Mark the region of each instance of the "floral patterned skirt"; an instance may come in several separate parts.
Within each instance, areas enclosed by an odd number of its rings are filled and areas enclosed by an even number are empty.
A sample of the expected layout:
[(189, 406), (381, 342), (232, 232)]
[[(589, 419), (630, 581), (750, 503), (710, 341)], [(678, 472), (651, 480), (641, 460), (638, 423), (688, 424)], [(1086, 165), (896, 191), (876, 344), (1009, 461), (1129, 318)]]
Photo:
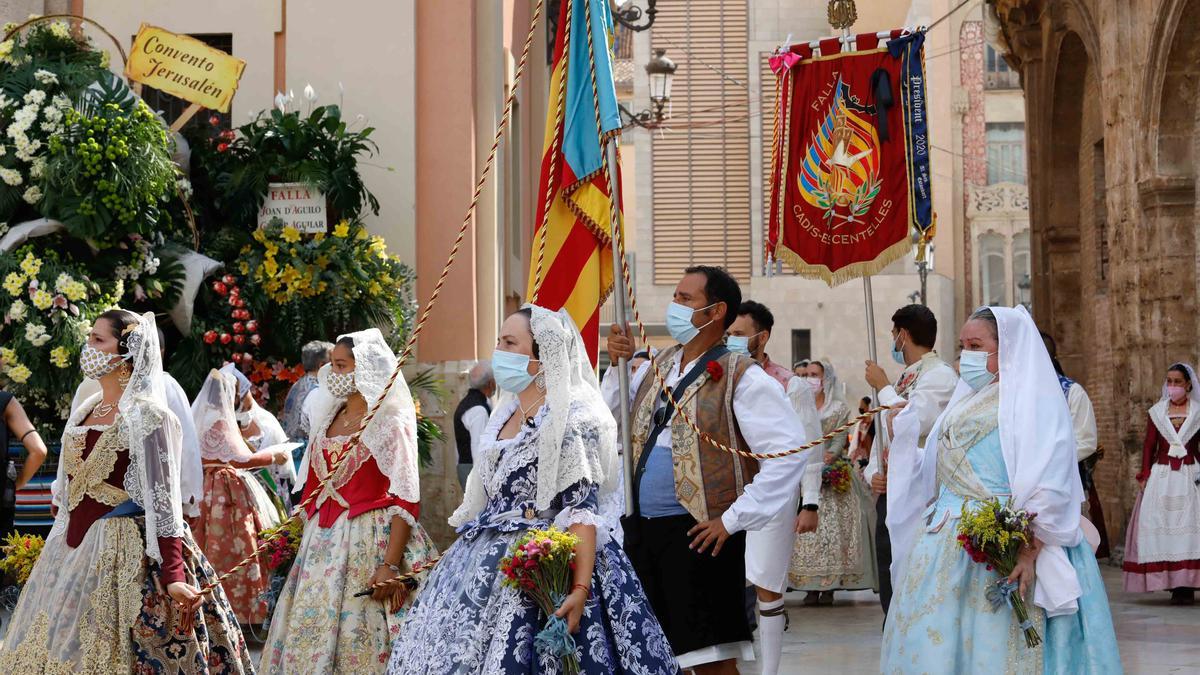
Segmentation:
[[(390, 532), (390, 520), (402, 510), (395, 507), (370, 511), (351, 519), (344, 514), (329, 528), (320, 528), (315, 518), (307, 523), (296, 559), (278, 599), (259, 667), (263, 672), (296, 675), (311, 673), (369, 673), (382, 671), (401, 623), (413, 600), (413, 593), (398, 613), (389, 613), (382, 604), (368, 597), (352, 597), (368, 586), (378, 566), (383, 563)], [(438, 552), (420, 524), (413, 524), (402, 567), (407, 571), (429, 560)]]
[(874, 552), (875, 510), (864, 482), (855, 474), (849, 491), (841, 493), (830, 487), (822, 487), (817, 531), (797, 535), (789, 570), (789, 587), (796, 590), (810, 591), (878, 589), (877, 565)]
[[(119, 517), (99, 520), (92, 525), (78, 548), (67, 547), (64, 534), (52, 532), (22, 592), (0, 652), (0, 672), (28, 675), (69, 673), (174, 672), (199, 673), (254, 673), (250, 655), (223, 590), (218, 586), (202, 605), (190, 633), (179, 632), (179, 614), (160, 583), (158, 564), (144, 555), (144, 518)], [(182, 548), (186, 582), (197, 588), (217, 577), (188, 532), (184, 535)]]
[[(560, 661), (536, 653), (534, 639), (546, 620), (528, 596), (503, 585), (498, 563), (523, 531), (504, 532), (483, 528), (460, 538), (448, 550), (425, 583), (393, 649), (388, 675), (560, 673)], [(617, 543), (611, 539), (597, 550), (592, 590), (574, 640), (583, 673), (658, 675), (679, 672), (678, 664), (628, 559)]]
[[(228, 466), (204, 466), (204, 497), (199, 506), (201, 514), (190, 521), (196, 541), (213, 567), (222, 573), (231, 569), (253, 552), (258, 544), (257, 536), (260, 531), (280, 524), (279, 514), (263, 487), (252, 474)], [(233, 575), (224, 584), (227, 596), (239, 622), (246, 624), (261, 624), (267, 617), (267, 603), (264, 597), (270, 583), (269, 570), (260, 556)]]

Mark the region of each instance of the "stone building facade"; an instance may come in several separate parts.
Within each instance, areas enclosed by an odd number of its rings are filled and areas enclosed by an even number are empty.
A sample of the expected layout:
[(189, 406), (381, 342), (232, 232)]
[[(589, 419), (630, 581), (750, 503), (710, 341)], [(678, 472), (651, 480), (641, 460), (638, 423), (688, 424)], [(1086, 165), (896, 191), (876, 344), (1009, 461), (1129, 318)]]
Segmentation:
[(1029, 192), (1035, 317), (1056, 336), (1064, 369), (1087, 387), (1095, 406), (1101, 441), (1107, 452), (1097, 476), (1111, 535), (1123, 533), (1138, 489), (1133, 477), (1139, 468), (1147, 408), (1158, 398), (1165, 370), (1173, 361), (1194, 361), (1198, 355), (1196, 195), (1196, 162), (1200, 138), (1196, 100), (1200, 87), (1200, 0), (996, 0), (992, 6), (1011, 65), (1019, 71), (1027, 105)]

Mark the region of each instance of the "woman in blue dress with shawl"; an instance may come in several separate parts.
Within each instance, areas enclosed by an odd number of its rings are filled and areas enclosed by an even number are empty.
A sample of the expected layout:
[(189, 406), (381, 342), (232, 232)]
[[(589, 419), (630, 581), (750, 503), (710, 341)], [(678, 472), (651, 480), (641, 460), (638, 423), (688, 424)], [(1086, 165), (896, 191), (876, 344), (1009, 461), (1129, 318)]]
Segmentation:
[(464, 502), (450, 519), (460, 535), (430, 574), (395, 643), (388, 670), (391, 674), (418, 675), (441, 673), (557, 673), (562, 669), (559, 658), (534, 646), (546, 619), (527, 594), (505, 585), (497, 567), (517, 539), (530, 530), (555, 526), (579, 536), (573, 588), (556, 613), (568, 622), (582, 673), (679, 673), (677, 662), (626, 555), (612, 535), (617, 515), (602, 507), (619, 481), (614, 419), (605, 405), (579, 335), (569, 316), (529, 305), (505, 320), (492, 363), (498, 386), (515, 396), (498, 406), (483, 437), (480, 462), (468, 478)]

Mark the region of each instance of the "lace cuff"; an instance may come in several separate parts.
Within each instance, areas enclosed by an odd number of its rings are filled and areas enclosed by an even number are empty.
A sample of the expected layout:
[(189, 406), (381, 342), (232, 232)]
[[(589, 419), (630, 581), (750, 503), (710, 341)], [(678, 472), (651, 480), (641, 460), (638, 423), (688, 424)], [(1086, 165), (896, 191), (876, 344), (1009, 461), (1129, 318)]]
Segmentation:
[(402, 518), (411, 528), (415, 529), (417, 526), (417, 521), (409, 511), (400, 506), (388, 506), (385, 511), (386, 515), (390, 521), (391, 517), (398, 516)]
[(567, 508), (560, 512), (553, 521), (553, 525), (562, 530), (566, 530), (573, 525), (590, 525), (594, 527), (596, 535), (596, 548), (599, 549), (606, 545), (610, 537), (610, 527), (608, 522), (596, 511), (584, 508)]

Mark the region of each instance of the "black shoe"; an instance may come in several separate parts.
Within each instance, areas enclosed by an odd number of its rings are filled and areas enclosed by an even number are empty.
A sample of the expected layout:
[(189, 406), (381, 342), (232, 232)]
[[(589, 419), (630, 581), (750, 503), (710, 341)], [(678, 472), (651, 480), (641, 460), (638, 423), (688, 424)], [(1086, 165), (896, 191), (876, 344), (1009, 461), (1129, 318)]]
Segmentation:
[(1190, 606), (1195, 604), (1194, 589), (1188, 588), (1178, 588), (1171, 591), (1172, 595), (1170, 604), (1180, 606)]

